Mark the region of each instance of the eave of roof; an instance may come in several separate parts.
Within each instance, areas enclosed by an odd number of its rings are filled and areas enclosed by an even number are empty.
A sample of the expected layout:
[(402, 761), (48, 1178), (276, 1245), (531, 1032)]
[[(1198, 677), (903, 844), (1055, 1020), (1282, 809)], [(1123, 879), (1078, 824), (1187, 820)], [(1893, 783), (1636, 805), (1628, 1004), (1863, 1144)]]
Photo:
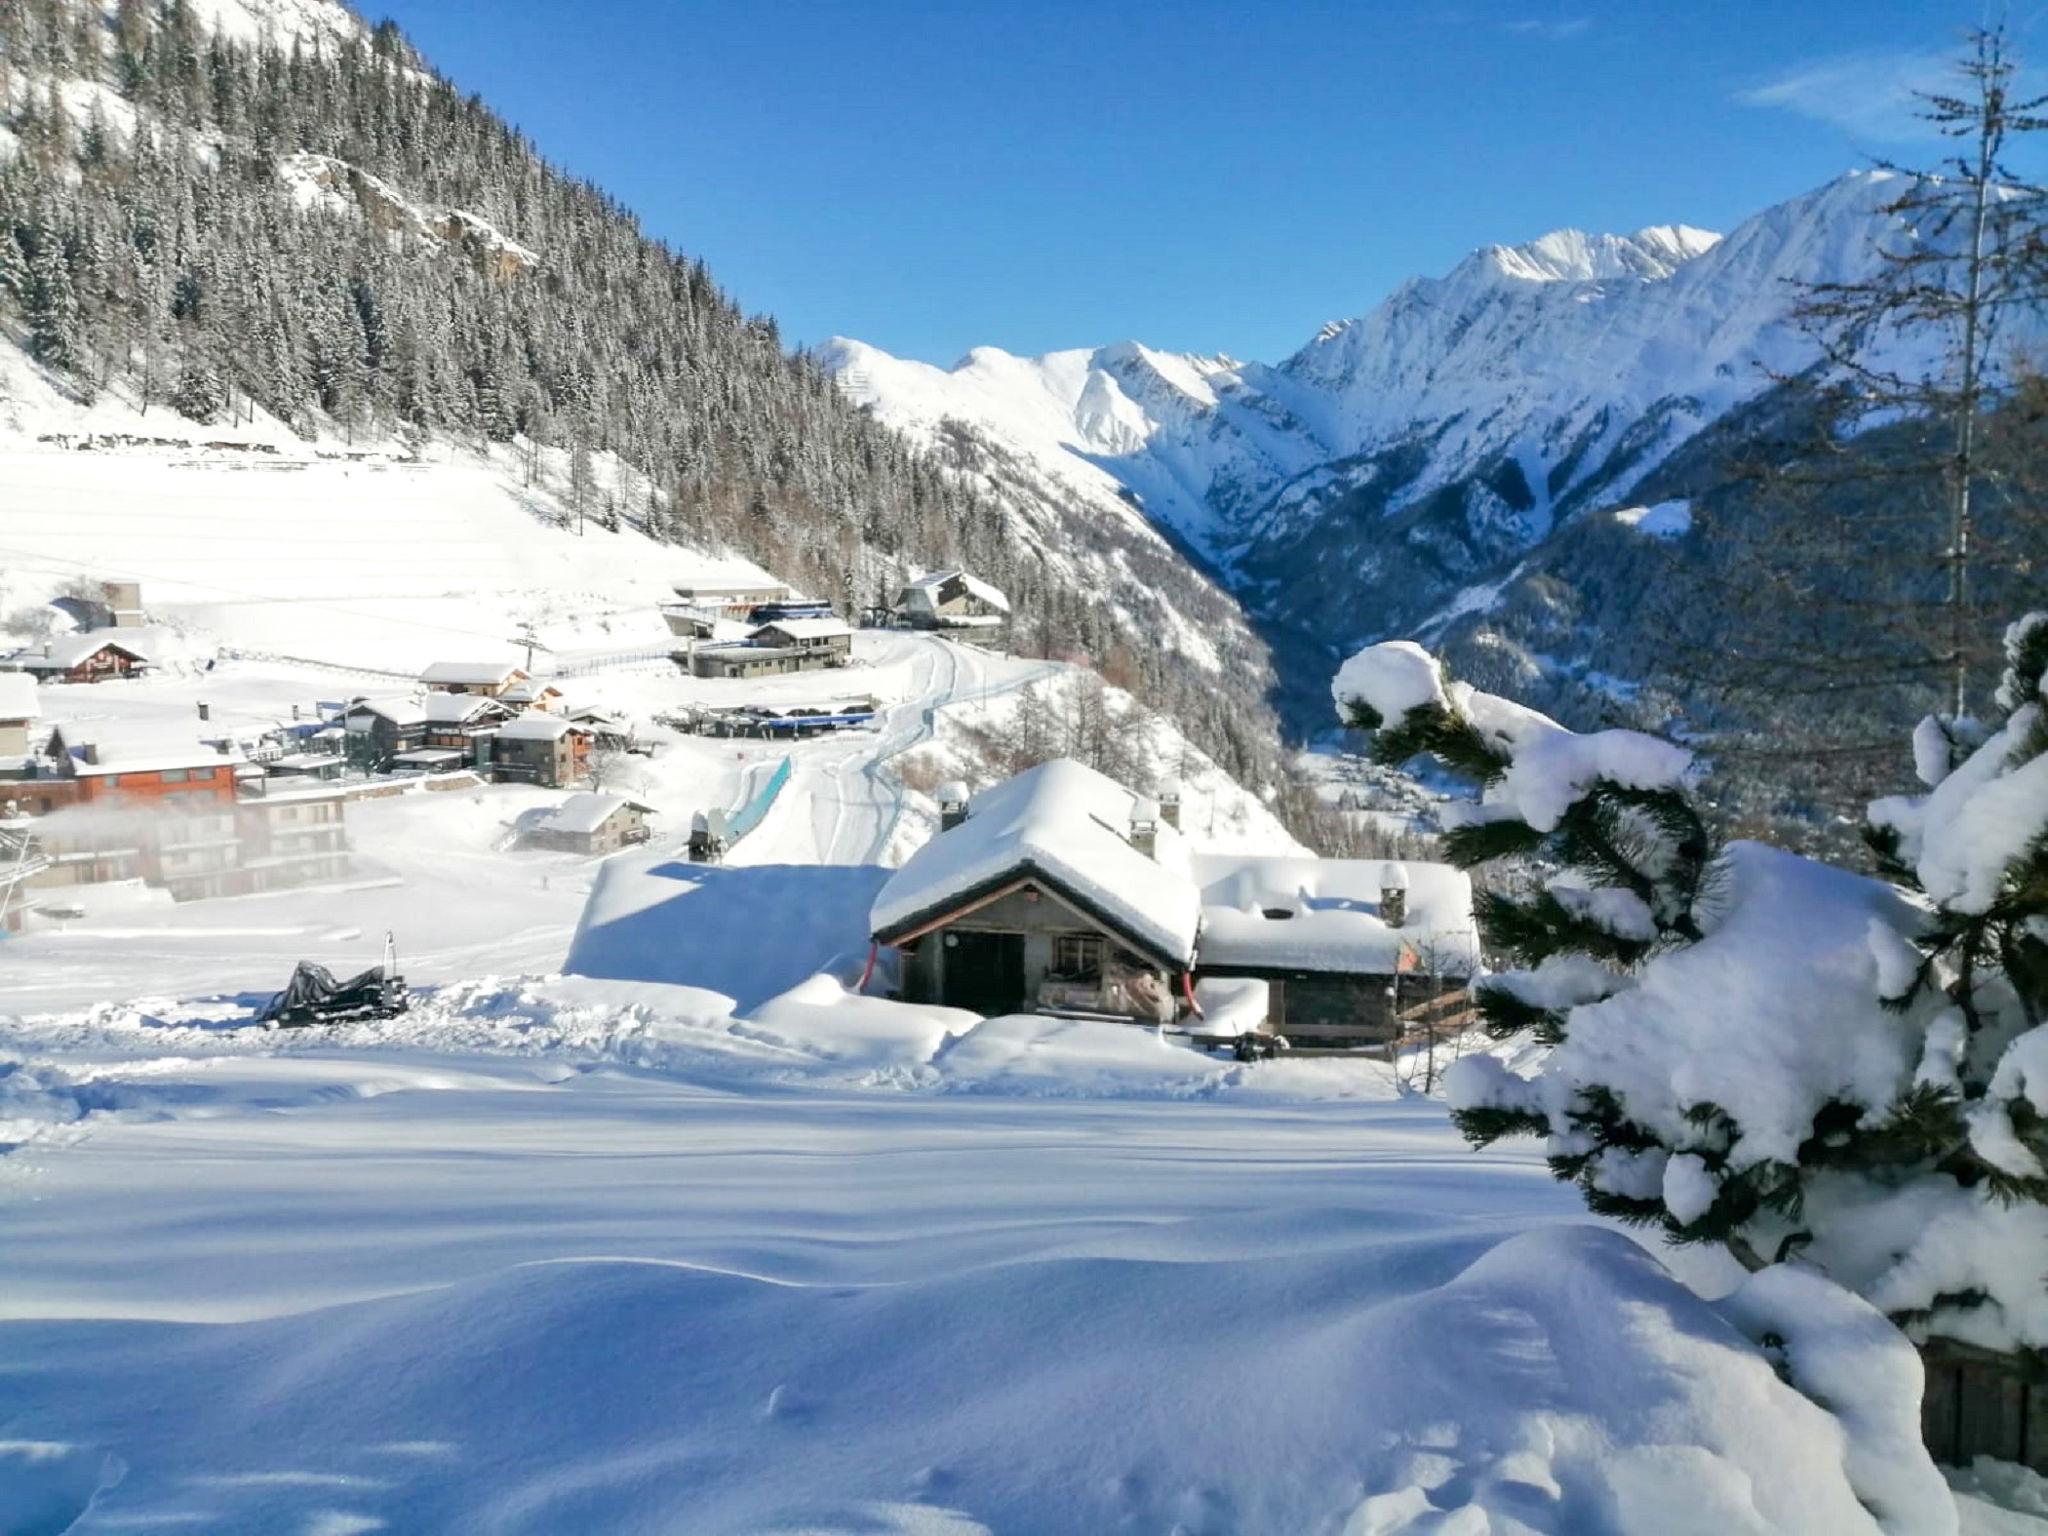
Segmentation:
[(1171, 955), (1150, 941), (1132, 933), (1127, 926), (1056, 876), (1047, 873), (1037, 862), (1026, 857), (968, 889), (874, 932), (874, 942), (891, 945), (945, 925), (948, 919), (984, 904), (1007, 888), (1028, 883), (1041, 886), (1112, 935), (1129, 948), (1172, 972), (1188, 968), (1194, 957)]

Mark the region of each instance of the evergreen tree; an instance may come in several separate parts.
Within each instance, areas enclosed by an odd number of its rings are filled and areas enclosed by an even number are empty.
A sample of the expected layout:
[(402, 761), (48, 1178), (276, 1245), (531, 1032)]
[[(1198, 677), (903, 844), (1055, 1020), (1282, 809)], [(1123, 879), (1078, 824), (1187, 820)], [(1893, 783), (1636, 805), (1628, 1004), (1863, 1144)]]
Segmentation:
[(1687, 789), (1693, 763), (1681, 747), (1630, 731), (1574, 734), (1532, 711), (1444, 678), (1433, 658), (1404, 641), (1370, 648), (1346, 664), (1333, 686), (1346, 722), (1373, 733), (1374, 756), (1390, 765), (1427, 753), (1486, 787), (1445, 841), (1460, 864), (1512, 856), (1526, 862), (1525, 892), (1484, 897), (1478, 912), (1487, 944), (1519, 967), (1480, 982), (1477, 1003), (1490, 1033), (1551, 1048), (1521, 1072), (1491, 1054), (1464, 1057), (1445, 1077), (1457, 1124), (1476, 1145), (1517, 1133), (1547, 1136), (1550, 1167), (1600, 1213), (1657, 1227), (1674, 1243), (1719, 1242), (1751, 1269), (1797, 1259), (1862, 1292), (1917, 1337), (1945, 1336), (2023, 1352), (2048, 1351), (2048, 1222), (2048, 799), (2048, 615), (2033, 614), (2008, 630), (1998, 724), (1969, 747), (1930, 719), (1914, 743), (1929, 793), (1871, 805), (1872, 843), (1920, 905), (1890, 898), (1877, 882), (1756, 844), (1713, 851)]
[(27, 265), (23, 304), (29, 354), (51, 367), (72, 368), (80, 359), (80, 319), (78, 303), (58, 232), (46, 222), (35, 227)]
[(219, 414), (225, 402), (218, 379), (214, 371), (202, 356), (194, 352), (185, 359), (169, 399), (172, 408), (193, 421), (204, 423), (211, 422)]

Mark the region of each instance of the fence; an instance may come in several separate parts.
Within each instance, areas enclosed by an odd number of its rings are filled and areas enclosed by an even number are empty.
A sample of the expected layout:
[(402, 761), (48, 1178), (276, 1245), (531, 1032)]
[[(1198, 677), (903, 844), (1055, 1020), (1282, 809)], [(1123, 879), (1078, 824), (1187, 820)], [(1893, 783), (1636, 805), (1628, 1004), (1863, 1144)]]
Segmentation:
[(789, 780), (792, 772), (792, 761), (785, 756), (767, 781), (729, 820), (727, 834), (728, 845), (737, 841), (759, 825)]

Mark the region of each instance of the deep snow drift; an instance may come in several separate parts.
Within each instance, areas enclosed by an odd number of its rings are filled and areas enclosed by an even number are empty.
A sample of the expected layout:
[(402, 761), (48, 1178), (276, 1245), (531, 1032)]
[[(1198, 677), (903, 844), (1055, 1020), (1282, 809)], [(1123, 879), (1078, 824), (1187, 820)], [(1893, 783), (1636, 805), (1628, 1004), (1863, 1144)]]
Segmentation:
[[(0, 1398), (8, 1402), (0, 1523), (11, 1529), (1005, 1532), (1843, 1532), (1952, 1530), (1953, 1504), (1893, 1422), (1838, 1419), (1785, 1386), (1751, 1337), (1755, 1318), (1704, 1303), (1625, 1237), (1588, 1224), (1530, 1154), (1468, 1154), (1431, 1101), (1393, 1097), (1386, 1074), (1348, 1062), (1242, 1069), (1127, 1029), (855, 1004), (820, 983), (735, 1022), (711, 993), (572, 980), (454, 989), (407, 1020), (285, 1042), (136, 1018), (26, 1022), (8, 1033), (29, 1058), (0, 1077), (15, 1108), (51, 1111), (0, 1165), (11, 1262), (0, 1300)], [(1882, 1521), (1859, 1504), (1850, 1477), (1888, 1500)]]

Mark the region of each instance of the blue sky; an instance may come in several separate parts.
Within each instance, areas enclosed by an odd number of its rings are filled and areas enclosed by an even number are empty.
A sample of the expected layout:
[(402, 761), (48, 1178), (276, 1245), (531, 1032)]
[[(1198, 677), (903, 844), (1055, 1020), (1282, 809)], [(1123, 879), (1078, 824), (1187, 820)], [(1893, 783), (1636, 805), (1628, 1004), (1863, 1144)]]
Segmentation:
[[(1950, 0), (1781, 0), (1777, 3), (1413, 4), (1378, 0), (1142, 3), (706, 0), (358, 0), (368, 16), (392, 15), (443, 72), (521, 126), (552, 162), (595, 181), (636, 211), (650, 232), (707, 261), (747, 308), (775, 313), (792, 343), (846, 333), (902, 354), (948, 364), (980, 342), (1026, 352), (1123, 340), (1272, 361), (1296, 349), (1326, 320), (1363, 312), (1408, 275), (1441, 272), (1473, 247), (1566, 226), (1621, 231), (1674, 220), (1718, 229), (1878, 155), (1924, 161), (1903, 90), (1929, 77), (1983, 7)], [(2039, 4), (2012, 7), (2020, 47), (2048, 57), (2048, 23)]]

